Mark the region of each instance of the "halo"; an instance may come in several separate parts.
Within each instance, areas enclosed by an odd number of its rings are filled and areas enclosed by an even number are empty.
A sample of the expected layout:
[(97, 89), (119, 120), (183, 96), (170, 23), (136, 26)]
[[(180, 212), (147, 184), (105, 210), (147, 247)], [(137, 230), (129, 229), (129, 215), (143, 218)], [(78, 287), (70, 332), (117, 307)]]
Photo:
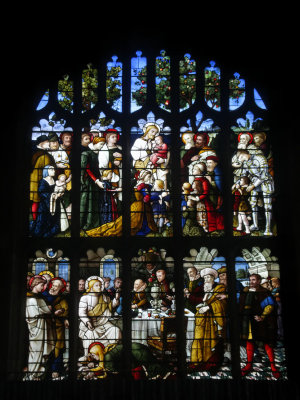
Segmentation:
[(54, 275), (51, 271), (47, 270), (43, 270), (45, 271), (41, 271), (38, 275), (42, 276), (43, 275), (49, 275), (51, 278), (52, 280), (54, 277)]
[(252, 143), (253, 139), (253, 135), (249, 132), (240, 132), (238, 135), (238, 142), (240, 142), (240, 136), (244, 134), (248, 135), (250, 138), (249, 144)]
[(85, 288), (87, 291), (88, 287), (89, 281), (93, 280), (97, 280), (101, 283), (102, 287), (102, 291), (103, 290), (104, 284), (104, 282), (102, 278), (98, 276), (92, 276), (88, 278), (87, 279), (85, 283)]
[(145, 124), (142, 129), (143, 129), (144, 134), (145, 132), (147, 127), (150, 126), (155, 126), (157, 128), (158, 132), (158, 134), (160, 133), (161, 129), (158, 124), (157, 124), (153, 122), (149, 122)]
[(52, 278), (49, 283), (49, 288), (50, 290), (52, 286), (52, 282), (56, 280), (60, 280), (63, 283), (64, 287), (60, 289), (60, 293), (63, 293), (66, 289), (66, 282), (63, 278), (59, 277), (54, 277), (56, 278)]
[(34, 279), (38, 277), (43, 279), (44, 281), (45, 279), (45, 283), (44, 286), (43, 291), (46, 290), (47, 286), (47, 282), (46, 278), (39, 274), (37, 275), (32, 276), (30, 280), (29, 281), (28, 286), (30, 289), (31, 291), (31, 285)]

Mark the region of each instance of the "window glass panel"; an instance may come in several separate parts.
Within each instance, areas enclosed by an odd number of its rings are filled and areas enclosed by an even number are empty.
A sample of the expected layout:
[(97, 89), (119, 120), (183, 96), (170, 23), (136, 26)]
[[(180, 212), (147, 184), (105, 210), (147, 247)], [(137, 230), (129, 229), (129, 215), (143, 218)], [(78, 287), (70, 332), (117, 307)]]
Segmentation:
[(255, 119), (253, 114), (248, 112), (245, 119), (240, 118), (237, 122), (237, 126), (232, 127), (234, 134), (233, 138), (234, 154), (232, 159), (233, 175), (234, 180), (232, 188), (233, 196), (233, 219), (234, 235), (268, 236), (277, 235), (277, 230), (276, 223), (273, 218), (274, 186), (273, 157), (269, 142), (269, 129), (261, 119)]
[(107, 102), (113, 109), (117, 111), (122, 112), (122, 74), (123, 72), (122, 67), (122, 63), (117, 61), (119, 57), (113, 56), (111, 61), (107, 63), (106, 74), (106, 96)]
[(65, 127), (65, 121), (53, 122), (53, 113), (48, 120), (43, 119), (39, 123), (40, 127), (34, 127), (32, 131), (32, 151), (30, 182), (30, 197), (31, 205), (29, 227), (29, 235), (35, 237), (63, 237), (70, 236), (71, 208), (71, 191), (72, 185), (71, 162), (71, 150), (73, 134), (70, 128)]
[(254, 99), (257, 106), (262, 109), (265, 110), (267, 109), (264, 102), (256, 89), (254, 89)]
[(280, 269), (277, 257), (271, 256), (271, 250), (267, 248), (262, 250), (258, 247), (252, 247), (252, 249), (243, 248), (241, 256), (237, 257), (235, 267), (237, 280), (240, 284), (239, 297), (238, 295), (239, 304), (241, 335), (240, 358), (242, 375), (245, 379), (256, 380), (263, 380), (286, 379), (286, 372), (284, 343), (284, 335), (282, 321), (282, 301), (280, 289)]
[(227, 284), (227, 270), (225, 258), (218, 255), (218, 249), (209, 250), (205, 247), (201, 247), (198, 252), (196, 249), (191, 249), (189, 255), (185, 257), (184, 262), (185, 281), (184, 294), (185, 307), (184, 311), (184, 315), (186, 327), (186, 341), (187, 369), (188, 377), (194, 379), (204, 379), (211, 378), (218, 379), (231, 378), (231, 350), (228, 325), (229, 325), (227, 306), (228, 299)]
[(95, 250), (89, 249), (85, 257), (80, 259), (80, 278), (78, 284), (78, 291), (79, 301), (78, 316), (79, 330), (78, 351), (79, 355), (78, 362), (78, 379), (89, 380), (96, 380), (114, 377), (116, 374), (124, 372), (124, 363), (122, 363), (123, 352), (122, 335), (123, 324), (122, 321), (122, 265), (121, 260), (117, 255), (113, 249), (107, 250), (103, 248), (99, 248)]
[(151, 113), (149, 113), (146, 120), (142, 119), (138, 121), (138, 127), (132, 128), (131, 133), (131, 154), (133, 165), (131, 172), (134, 199), (131, 205), (131, 234), (139, 236), (172, 236), (172, 212), (170, 194), (169, 166), (170, 160), (170, 128), (165, 126), (163, 120), (155, 120), (155, 116)]
[(218, 141), (220, 130), (211, 119), (204, 120), (203, 115), (200, 111), (194, 119), (187, 121), (187, 126), (181, 128), (181, 139), (183, 143), (180, 150), (181, 164), (181, 171), (182, 193), (181, 203), (182, 217), (182, 227), (184, 236), (222, 235), (224, 232), (224, 221), (222, 205), (222, 170), (218, 154)]
[(133, 362), (137, 367), (141, 364), (145, 367), (146, 373), (143, 370), (136, 373), (141, 373), (141, 377), (145, 379), (152, 379), (156, 377), (165, 378), (170, 374), (174, 373), (174, 366), (177, 360), (176, 343), (176, 324), (175, 301), (174, 270), (174, 259), (167, 254), (166, 250), (153, 247), (149, 249), (140, 249), (137, 254), (132, 260), (131, 266), (132, 270), (132, 279), (133, 283), (131, 307), (132, 311), (132, 330), (131, 334), (132, 342), (132, 358)]
[(138, 56), (131, 59), (131, 113), (141, 108), (145, 104), (147, 93), (147, 61), (146, 57), (142, 57), (142, 52), (137, 50), (136, 55)]
[(38, 111), (44, 108), (45, 108), (48, 103), (49, 97), (49, 91), (48, 89), (42, 97), (36, 109), (36, 111)]
[(195, 102), (196, 94), (196, 60), (192, 59), (190, 54), (185, 54), (184, 59), (179, 62), (180, 77), (179, 78), (180, 100), (180, 111), (187, 109)]
[(92, 109), (94, 107), (98, 100), (98, 95), (97, 91), (98, 85), (98, 71), (90, 64), (88, 64), (86, 69), (83, 70), (82, 75), (82, 105), (83, 109), (82, 112), (88, 111)]
[(165, 54), (167, 53), (163, 50), (160, 52), (161, 56), (157, 57), (156, 60), (156, 99), (158, 104), (160, 108), (165, 109), (163, 110), (171, 112), (170, 97), (170, 93), (171, 89), (170, 82), (170, 57)]
[(58, 101), (60, 105), (63, 109), (72, 113), (74, 104), (73, 102), (74, 90), (74, 84), (72, 80), (70, 79), (69, 75), (66, 74), (62, 79), (58, 81)]
[(236, 73), (235, 72), (234, 77), (234, 78), (229, 81), (229, 110), (234, 110), (238, 108), (244, 103), (245, 99), (245, 80), (240, 78), (240, 74)]
[(206, 67), (204, 71), (205, 81), (205, 95), (204, 97), (206, 102), (209, 107), (217, 111), (221, 111), (220, 102), (220, 68), (216, 67), (214, 61), (210, 61), (210, 67)]
[(120, 128), (107, 128), (112, 121), (106, 119), (104, 115), (100, 115), (98, 124), (94, 124), (90, 132), (82, 132), (81, 161), (81, 182), (80, 215), (81, 235), (94, 237), (107, 236), (122, 236), (122, 217), (121, 212), (122, 190), (122, 159), (121, 132)]
[[(64, 258), (64, 270), (61, 275), (61, 268), (57, 269), (57, 264), (61, 263), (63, 252), (60, 250), (55, 251), (49, 249), (44, 252), (40, 250), (37, 251), (34, 258), (29, 259), (28, 266), (27, 280), (26, 311), (27, 335), (26, 334), (24, 347), (26, 350), (24, 372), (23, 380), (59, 380), (66, 379), (68, 375), (69, 351), (69, 306), (70, 284), (70, 263)], [(44, 269), (39, 268), (44, 264)]]

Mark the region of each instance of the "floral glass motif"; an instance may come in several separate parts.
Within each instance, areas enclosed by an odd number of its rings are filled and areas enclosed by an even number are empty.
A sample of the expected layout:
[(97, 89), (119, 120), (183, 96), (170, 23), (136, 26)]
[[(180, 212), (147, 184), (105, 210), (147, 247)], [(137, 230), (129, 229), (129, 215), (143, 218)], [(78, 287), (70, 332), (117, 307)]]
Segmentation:
[(210, 66), (205, 68), (204, 72), (205, 84), (204, 91), (204, 95), (205, 101), (209, 107), (216, 111), (221, 111), (220, 100), (220, 68), (216, 67), (214, 61), (210, 61)]
[(69, 75), (66, 74), (62, 79), (58, 81), (58, 101), (61, 107), (66, 111), (73, 112), (73, 108), (74, 104), (73, 102), (74, 92), (74, 82), (70, 79)]
[(139, 127), (131, 129), (131, 157), (132, 161), (131, 180), (134, 196), (131, 206), (131, 235), (144, 236), (172, 236), (172, 214), (170, 194), (169, 168), (170, 158), (170, 128), (163, 125), (164, 120), (155, 120), (153, 113), (149, 113), (146, 120), (142, 119), (138, 121)]
[(241, 338), (240, 351), (241, 374), (244, 379), (255, 380), (268, 380), (287, 379), (286, 372), (284, 341), (284, 335), (282, 321), (282, 303), (280, 287), (280, 269), (277, 258), (271, 255), (271, 249), (265, 248), (262, 250), (258, 247), (252, 247), (252, 249), (242, 249), (241, 256), (236, 257), (235, 267), (236, 275), (240, 322), (240, 340)]
[(205, 247), (201, 247), (198, 252), (196, 249), (191, 249), (188, 256), (184, 257), (183, 264), (185, 274), (184, 297), (184, 315), (186, 338), (186, 349), (187, 373), (189, 378), (194, 379), (205, 379), (209, 378), (218, 379), (225, 379), (232, 378), (231, 371), (231, 350), (228, 325), (229, 327), (228, 311), (227, 270), (225, 258), (218, 255), (218, 249), (209, 250)]
[(181, 203), (183, 236), (193, 236), (214, 235), (221, 236), (224, 232), (224, 220), (222, 208), (223, 199), (222, 196), (222, 170), (217, 152), (217, 143), (220, 130), (211, 119), (204, 120), (203, 114), (199, 112), (194, 119), (187, 121), (187, 126), (181, 128), (181, 139), (183, 143), (180, 150), (181, 176), (182, 190)]
[[(68, 376), (69, 364), (69, 306), (70, 284), (70, 264), (68, 258), (63, 257), (62, 250), (54, 251), (48, 248), (45, 252), (38, 250), (33, 258), (29, 259), (27, 277), (26, 312), (26, 322), (28, 330), (24, 346), (27, 350), (26, 359), (26, 364), (23, 369), (23, 380), (27, 381), (52, 380), (65, 380)], [(61, 275), (61, 265), (64, 265), (63, 278)]]
[(71, 197), (72, 180), (71, 167), (71, 153), (73, 134), (70, 128), (65, 128), (65, 122), (62, 121), (54, 123), (50, 114), (49, 120), (39, 120), (40, 127), (34, 127), (32, 131), (32, 147), (33, 149), (31, 161), (30, 186), (30, 198), (31, 206), (29, 222), (29, 235), (33, 237), (40, 237), (45, 238), (70, 236), (71, 208), (72, 210)]
[[(133, 284), (131, 306), (132, 314), (131, 335), (132, 341), (131, 345), (132, 349), (132, 356), (135, 364), (134, 369), (136, 379), (165, 379), (171, 375), (175, 374), (175, 367), (177, 359), (176, 344), (176, 327), (175, 296), (174, 273), (174, 259), (167, 254), (166, 250), (153, 247), (147, 250), (143, 249), (139, 250), (137, 256), (133, 257), (131, 262), (132, 278)], [(144, 368), (140, 368), (142, 364)]]
[(94, 107), (98, 100), (97, 87), (98, 89), (98, 70), (95, 68), (90, 64), (88, 64), (86, 70), (85, 68), (82, 72), (82, 108), (83, 108), (82, 112), (88, 111), (90, 110)]
[(234, 78), (229, 81), (229, 110), (235, 110), (237, 109), (244, 103), (245, 99), (245, 80), (240, 78), (240, 74), (236, 73), (235, 72), (234, 77)]
[(166, 111), (171, 112), (170, 95), (171, 91), (170, 80), (171, 76), (170, 75), (170, 57), (166, 55), (166, 51), (162, 50), (159, 57), (156, 58), (156, 81), (155, 79), (156, 87), (156, 100), (159, 107)]
[(81, 139), (81, 184), (80, 207), (80, 218), (81, 236), (99, 237), (104, 236), (120, 236), (122, 233), (122, 217), (121, 212), (122, 190), (122, 158), (121, 133), (120, 128), (112, 128), (114, 121), (108, 119), (101, 113), (97, 121), (92, 121), (90, 130), (82, 132)]
[(272, 236), (277, 234), (276, 224), (273, 218), (273, 207), (275, 190), (274, 185), (273, 156), (269, 141), (270, 132), (264, 121), (260, 118), (254, 119), (253, 113), (248, 112), (245, 119), (240, 118), (237, 122), (237, 126), (232, 127), (234, 146), (232, 161), (233, 173), (233, 184), (232, 188), (233, 198), (233, 234), (236, 236), (246, 235), (257, 236)]
[(138, 51), (136, 53), (137, 57), (133, 57), (131, 60), (131, 112), (136, 111), (143, 107), (146, 101), (147, 93), (147, 61), (146, 57), (142, 57), (142, 52)]
[(120, 258), (116, 255), (114, 249), (106, 250), (102, 247), (95, 250), (89, 249), (86, 254), (86, 257), (80, 259), (78, 289), (78, 321), (79, 327), (78, 336), (78, 379), (89, 380), (109, 379), (119, 373), (124, 373), (123, 366), (121, 361), (123, 352), (122, 333), (123, 328), (122, 313), (122, 286), (123, 282), (122, 271), (122, 263)]
[(195, 102), (196, 96), (196, 61), (192, 59), (190, 54), (185, 54), (184, 59), (179, 61), (179, 68), (180, 72), (179, 81), (180, 97), (179, 95), (180, 101), (180, 111), (187, 109)]
[(111, 107), (113, 109), (119, 112), (122, 112), (122, 78), (123, 70), (122, 63), (117, 61), (119, 57), (113, 56), (111, 61), (107, 63), (106, 74), (106, 98), (107, 102)]

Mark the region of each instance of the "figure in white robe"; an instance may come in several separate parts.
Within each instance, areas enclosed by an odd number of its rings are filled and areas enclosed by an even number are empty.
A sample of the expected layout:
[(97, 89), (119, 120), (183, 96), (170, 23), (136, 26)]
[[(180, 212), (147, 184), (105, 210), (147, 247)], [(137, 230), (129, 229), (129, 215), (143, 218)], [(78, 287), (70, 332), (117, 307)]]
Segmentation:
[(55, 347), (55, 329), (51, 317), (51, 310), (47, 305), (45, 301), (40, 294), (44, 290), (47, 283), (46, 279), (42, 276), (37, 275), (31, 278), (29, 285), (31, 291), (27, 293), (26, 308), (26, 321), (28, 325), (29, 335), (29, 349), (28, 364), (26, 380), (40, 380), (44, 373), (47, 360)]
[(111, 300), (110, 297), (103, 293), (104, 285), (102, 278), (94, 276), (86, 280), (86, 293), (81, 298), (79, 304), (79, 316), (80, 320), (79, 329), (79, 337), (81, 338), (84, 351), (84, 355), (87, 355), (89, 346), (94, 342), (99, 341), (105, 346), (109, 344), (117, 343), (121, 338), (121, 330), (110, 322), (112, 318), (114, 308), (119, 305), (119, 300), (115, 299)]

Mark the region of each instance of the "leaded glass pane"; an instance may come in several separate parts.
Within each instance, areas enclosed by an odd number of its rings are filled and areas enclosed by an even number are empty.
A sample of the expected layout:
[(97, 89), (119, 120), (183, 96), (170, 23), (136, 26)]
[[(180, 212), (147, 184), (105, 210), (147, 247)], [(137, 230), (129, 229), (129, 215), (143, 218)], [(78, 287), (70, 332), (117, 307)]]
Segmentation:
[(176, 336), (176, 316), (174, 274), (174, 259), (167, 254), (166, 250), (153, 247), (149, 249), (140, 249), (135, 257), (133, 257), (131, 263), (133, 284), (131, 305), (132, 315), (131, 333), (132, 343), (132, 357), (136, 364), (136, 366), (143, 365), (145, 370), (137, 371), (143, 379), (165, 379), (168, 375), (173, 374), (177, 359)]
[(35, 257), (30, 258), (28, 263), (27, 282), (26, 305), (26, 314), (27, 334), (25, 338), (24, 348), (26, 349), (25, 362), (23, 380), (28, 381), (53, 380), (63, 380), (68, 377), (69, 363), (69, 319), (70, 273), (70, 261), (63, 256), (63, 251), (48, 249), (44, 252), (41, 250), (36, 251)]
[(172, 212), (170, 194), (169, 168), (170, 162), (170, 128), (165, 126), (163, 120), (156, 120), (153, 114), (149, 113), (146, 120), (142, 119), (138, 121), (138, 127), (131, 129), (131, 155), (133, 166), (131, 170), (131, 176), (134, 196), (131, 206), (131, 234), (134, 236), (172, 236)]
[(32, 131), (32, 147), (33, 149), (31, 161), (30, 186), (30, 197), (31, 205), (29, 225), (29, 235), (33, 237), (41, 237), (45, 238), (54, 237), (65, 237), (70, 236), (71, 210), (72, 209), (71, 198), (72, 181), (71, 166), (71, 153), (73, 133), (70, 128), (65, 127), (65, 121), (54, 122), (50, 115), (49, 120), (44, 119), (39, 121), (39, 127), (34, 127)]
[(218, 249), (209, 250), (205, 247), (201, 247), (198, 252), (196, 249), (191, 249), (189, 255), (184, 258), (185, 283), (184, 288), (184, 300), (185, 304), (184, 315), (186, 327), (186, 356), (188, 377), (192, 379), (205, 379), (209, 378), (220, 379), (231, 378), (231, 350), (229, 332), (228, 303), (227, 274), (227, 268), (225, 258), (218, 255)]
[(95, 380), (112, 378), (117, 374), (123, 372), (124, 364), (122, 361), (123, 347), (122, 340), (122, 331), (123, 327), (122, 318), (122, 262), (113, 249), (107, 250), (103, 248), (99, 248), (95, 250), (89, 249), (85, 257), (80, 259), (78, 290), (79, 303), (78, 308), (78, 321), (79, 327), (78, 336), (78, 379), (87, 380)]
[(282, 297), (280, 289), (280, 269), (277, 258), (272, 255), (270, 249), (255, 246), (250, 249), (242, 249), (241, 255), (237, 257), (235, 262), (236, 278), (240, 286), (238, 299), (240, 318), (240, 351), (241, 373), (244, 379), (255, 380), (263, 380), (286, 379), (286, 372), (284, 342), (284, 335), (282, 321)]

